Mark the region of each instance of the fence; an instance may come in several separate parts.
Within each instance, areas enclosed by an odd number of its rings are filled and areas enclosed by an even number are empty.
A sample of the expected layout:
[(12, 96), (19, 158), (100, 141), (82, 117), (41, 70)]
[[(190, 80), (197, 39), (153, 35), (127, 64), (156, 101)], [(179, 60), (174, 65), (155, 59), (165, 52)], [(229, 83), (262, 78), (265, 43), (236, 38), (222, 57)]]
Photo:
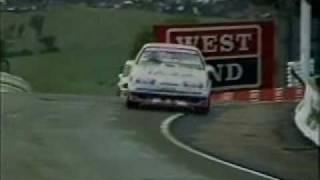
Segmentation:
[(19, 77), (13, 75), (5, 72), (0, 72), (0, 92), (31, 92), (32, 88), (31, 88), (30, 84), (23, 79)]
[[(298, 87), (303, 85), (303, 82), (301, 78), (299, 77), (302, 77), (302, 70), (300, 65), (300, 61), (292, 61), (287, 63), (287, 87)], [(315, 63), (314, 59), (311, 59), (310, 62), (310, 67), (309, 65), (310, 70), (310, 74), (314, 74), (315, 72)]]
[(306, 88), (305, 95), (303, 99), (298, 105), (296, 108), (295, 113), (295, 121), (296, 125), (303, 134), (306, 137), (313, 141), (316, 145), (320, 146), (319, 140), (320, 112), (320, 90), (318, 86), (315, 81), (316, 78), (314, 78), (308, 82), (306, 82)]

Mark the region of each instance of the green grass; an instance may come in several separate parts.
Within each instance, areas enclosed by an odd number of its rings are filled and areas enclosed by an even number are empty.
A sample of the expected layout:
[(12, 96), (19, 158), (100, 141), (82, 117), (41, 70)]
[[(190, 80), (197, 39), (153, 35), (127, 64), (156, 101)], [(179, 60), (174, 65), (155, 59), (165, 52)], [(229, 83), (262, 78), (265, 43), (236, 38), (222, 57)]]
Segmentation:
[[(152, 25), (162, 23), (171, 18), (180, 18), (178, 17), (159, 13), (149, 12), (138, 10), (123, 10), (101, 9), (90, 8), (83, 5), (77, 5), (54, 9), (44, 12), (33, 12), (21, 14), (4, 13), (2, 16), (4, 28), (3, 35), (4, 39), (8, 39), (10, 32), (4, 30), (8, 27), (13, 24), (19, 25), (24, 24), (26, 28), (22, 38), (13, 38), (14, 47), (10, 49), (29, 49), (33, 51), (35, 55), (10, 58), (11, 68), (11, 73), (21, 76), (30, 82), (35, 92), (54, 93), (97, 94), (105, 94), (109, 95), (114, 94), (117, 80), (117, 75), (122, 65), (128, 58), (136, 37), (141, 32), (149, 28), (152, 29)], [(56, 53), (44, 54), (38, 52), (42, 49), (41, 44), (37, 42), (34, 30), (28, 25), (31, 17), (36, 14), (41, 14), (45, 16), (45, 21), (43, 31), (43, 35), (56, 36), (56, 45), (62, 50)], [(210, 18), (201, 18), (201, 21), (209, 22)]]

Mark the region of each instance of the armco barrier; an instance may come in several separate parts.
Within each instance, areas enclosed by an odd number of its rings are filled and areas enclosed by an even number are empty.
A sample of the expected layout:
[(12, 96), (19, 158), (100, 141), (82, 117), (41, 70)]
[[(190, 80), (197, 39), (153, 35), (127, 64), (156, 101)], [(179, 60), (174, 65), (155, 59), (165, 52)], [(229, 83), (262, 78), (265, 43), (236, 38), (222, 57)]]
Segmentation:
[(296, 125), (301, 132), (302, 132), (304, 136), (308, 138), (312, 141), (317, 145), (320, 146), (319, 139), (320, 123), (319, 125), (320, 113), (320, 92), (319, 87), (318, 87), (312, 82), (310, 81), (306, 83), (306, 91), (305, 95), (303, 99), (296, 108), (295, 121)]
[(250, 90), (239, 91), (229, 92), (222, 92), (215, 93), (211, 96), (211, 100), (215, 103), (220, 103), (233, 101), (254, 102), (273, 102), (294, 101), (298, 101), (302, 99), (304, 94), (304, 90), (301, 86), (297, 88), (276, 88), (272, 89)]
[(32, 89), (31, 88), (30, 84), (21, 78), (5, 72), (0, 72), (0, 92), (31, 92)]
[[(300, 63), (300, 61), (292, 61), (287, 63), (287, 87), (297, 87), (302, 86), (303, 81), (302, 83), (301, 81), (303, 80), (299, 77), (302, 77), (302, 71)], [(310, 70), (310, 74), (314, 74), (315, 72), (315, 61), (314, 59), (310, 59), (310, 64), (309, 66)]]
[(306, 83), (306, 90), (304, 90), (304, 87), (288, 88), (263, 89), (259, 90), (236, 91), (232, 92), (222, 92), (214, 93), (211, 97), (212, 103), (242, 102), (249, 102), (253, 103), (262, 102), (294, 102), (301, 101), (296, 108), (295, 116), (294, 114), (292, 117), (295, 121), (297, 128), (301, 131), (303, 135), (311, 140), (319, 146), (319, 137), (320, 125), (315, 118), (320, 118), (320, 96), (319, 89), (310, 83)]

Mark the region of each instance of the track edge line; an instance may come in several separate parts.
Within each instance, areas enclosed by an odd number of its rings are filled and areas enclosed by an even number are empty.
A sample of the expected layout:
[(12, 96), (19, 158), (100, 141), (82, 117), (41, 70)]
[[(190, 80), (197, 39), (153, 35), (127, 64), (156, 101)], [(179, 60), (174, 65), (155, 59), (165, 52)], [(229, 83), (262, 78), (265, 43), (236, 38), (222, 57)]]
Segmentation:
[(223, 160), (213, 156), (200, 151), (193, 148), (191, 146), (184, 143), (180, 141), (176, 138), (173, 135), (170, 131), (170, 126), (174, 121), (179, 119), (180, 118), (186, 114), (180, 113), (167, 117), (163, 122), (162, 121), (160, 128), (161, 128), (161, 132), (170, 142), (179, 147), (189, 152), (202, 157), (210, 161), (213, 161), (235, 169), (249, 173), (266, 179), (273, 180), (280, 180), (280, 179), (263, 173), (255, 170), (251, 169), (229, 162)]

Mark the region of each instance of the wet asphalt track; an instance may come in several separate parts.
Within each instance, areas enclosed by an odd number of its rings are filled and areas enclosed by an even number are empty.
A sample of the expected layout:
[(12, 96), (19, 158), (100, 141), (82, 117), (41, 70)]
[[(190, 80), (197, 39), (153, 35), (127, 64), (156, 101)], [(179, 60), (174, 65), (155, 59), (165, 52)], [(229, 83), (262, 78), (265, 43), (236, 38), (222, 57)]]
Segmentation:
[(122, 99), (115, 97), (87, 97), (63, 95), (8, 95), (1, 94), (1, 180), (8, 180), (90, 180), (224, 180), (248, 180), (263, 179), (253, 175), (216, 163), (208, 161), (174, 146), (161, 134), (160, 126), (164, 119), (176, 113), (163, 110), (142, 109), (136, 110), (127, 110)]

